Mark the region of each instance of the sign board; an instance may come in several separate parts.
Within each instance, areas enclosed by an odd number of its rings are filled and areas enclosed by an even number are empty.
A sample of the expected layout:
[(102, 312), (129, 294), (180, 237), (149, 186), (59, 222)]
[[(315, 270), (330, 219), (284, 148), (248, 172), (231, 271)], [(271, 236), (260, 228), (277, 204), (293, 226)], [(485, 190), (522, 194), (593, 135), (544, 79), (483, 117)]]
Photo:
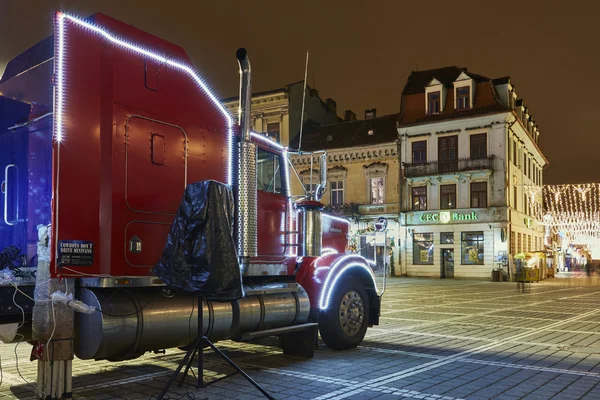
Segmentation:
[(470, 221), (468, 220), (479, 221), (479, 214), (473, 211), (466, 213), (444, 211), (436, 213), (428, 213), (422, 214), (419, 218), (421, 222), (440, 222), (445, 224), (454, 221)]
[(59, 241), (58, 252), (58, 264), (64, 266), (92, 266), (94, 261), (94, 247), (93, 242), (87, 241), (76, 241)]

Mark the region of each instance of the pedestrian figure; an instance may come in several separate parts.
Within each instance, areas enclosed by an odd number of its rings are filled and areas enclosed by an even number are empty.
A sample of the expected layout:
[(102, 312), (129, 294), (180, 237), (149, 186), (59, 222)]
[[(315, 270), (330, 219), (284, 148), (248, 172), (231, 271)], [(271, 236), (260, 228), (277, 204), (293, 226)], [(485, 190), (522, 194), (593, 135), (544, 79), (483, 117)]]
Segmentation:
[(521, 260), (516, 260), (516, 265), (517, 287), (517, 291), (525, 292), (525, 281), (524, 283), (525, 278), (524, 273), (525, 271), (521, 264)]
[(591, 266), (588, 258), (586, 261), (586, 263), (585, 268), (587, 276), (588, 277), (592, 276), (591, 275)]

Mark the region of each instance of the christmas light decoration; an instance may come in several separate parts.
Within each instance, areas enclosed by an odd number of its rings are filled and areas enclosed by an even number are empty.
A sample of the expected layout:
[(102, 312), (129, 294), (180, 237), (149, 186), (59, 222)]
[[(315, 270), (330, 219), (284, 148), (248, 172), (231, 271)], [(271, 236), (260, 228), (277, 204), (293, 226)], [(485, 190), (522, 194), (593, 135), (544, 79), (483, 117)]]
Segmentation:
[(588, 183), (586, 184), (554, 185), (545, 185), (543, 190), (544, 204), (544, 211), (539, 217), (540, 223), (549, 227), (552, 233), (566, 240), (571, 244), (583, 245), (593, 252), (600, 252), (600, 183)]

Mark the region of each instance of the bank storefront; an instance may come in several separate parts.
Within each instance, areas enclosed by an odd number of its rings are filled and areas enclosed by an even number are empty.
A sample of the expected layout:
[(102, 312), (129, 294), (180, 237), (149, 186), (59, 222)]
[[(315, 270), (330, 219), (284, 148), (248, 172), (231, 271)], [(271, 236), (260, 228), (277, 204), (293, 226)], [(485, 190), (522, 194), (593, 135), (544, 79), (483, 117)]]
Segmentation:
[(485, 208), (463, 209), (436, 211), (416, 211), (403, 214), (404, 254), (403, 262), (408, 276), (424, 276), (444, 278), (489, 278), (493, 269), (506, 262), (508, 249), (507, 229), (508, 225), (507, 208)]

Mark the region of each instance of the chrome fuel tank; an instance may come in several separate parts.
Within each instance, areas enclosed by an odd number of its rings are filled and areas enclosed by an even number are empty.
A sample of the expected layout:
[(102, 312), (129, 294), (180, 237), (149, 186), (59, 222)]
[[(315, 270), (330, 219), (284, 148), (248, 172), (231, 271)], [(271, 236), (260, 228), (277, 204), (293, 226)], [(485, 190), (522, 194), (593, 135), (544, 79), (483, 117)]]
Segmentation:
[[(134, 358), (148, 351), (177, 347), (183, 347), (193, 343), (197, 336), (198, 310), (197, 297), (173, 294), (161, 288), (147, 288), (112, 289), (106, 288), (82, 288), (79, 297), (83, 302), (102, 311), (91, 314), (77, 314), (76, 328), (75, 354), (82, 359), (99, 359), (120, 360)], [(309, 317), (310, 302), (307, 294), (301, 286), (295, 283), (277, 283), (260, 286), (245, 286), (246, 297), (233, 302), (221, 302), (203, 301), (203, 333), (213, 341), (231, 339), (239, 339), (245, 333), (306, 323)]]

